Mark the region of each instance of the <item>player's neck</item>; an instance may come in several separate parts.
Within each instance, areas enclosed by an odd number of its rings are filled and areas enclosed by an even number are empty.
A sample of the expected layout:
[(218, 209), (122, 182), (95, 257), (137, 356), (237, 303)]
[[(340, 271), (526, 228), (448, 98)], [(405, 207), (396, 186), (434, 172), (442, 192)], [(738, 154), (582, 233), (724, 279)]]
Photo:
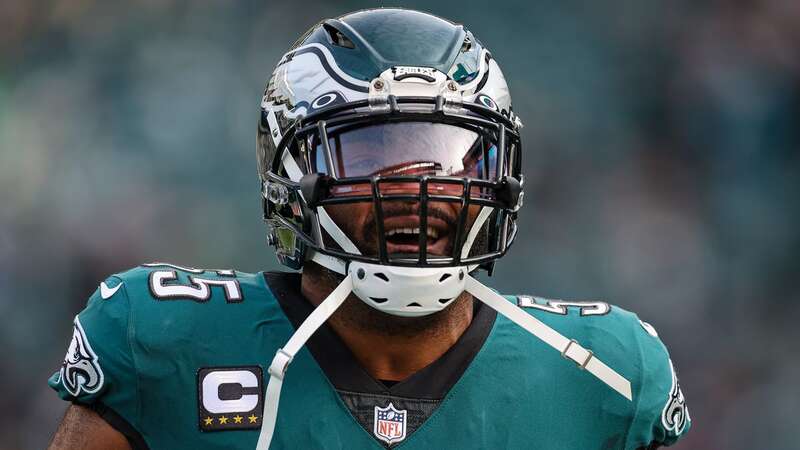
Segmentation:
[[(470, 324), (473, 316), (473, 302), (470, 294), (464, 293), (445, 310), (433, 315), (419, 318), (402, 318), (387, 315), (371, 308), (352, 294), (331, 318), (328, 323), (351, 351), (366, 371), (375, 379), (398, 381), (406, 378), (435, 361), (453, 346)], [(305, 267), (301, 284), (302, 293), (311, 304), (315, 306), (322, 302), (339, 282), (326, 274), (320, 267)]]

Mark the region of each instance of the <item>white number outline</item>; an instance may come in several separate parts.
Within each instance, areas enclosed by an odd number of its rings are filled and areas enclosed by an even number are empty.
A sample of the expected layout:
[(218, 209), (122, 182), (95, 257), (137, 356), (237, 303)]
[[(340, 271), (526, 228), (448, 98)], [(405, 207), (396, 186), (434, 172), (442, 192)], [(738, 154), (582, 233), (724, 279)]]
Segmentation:
[[(554, 300), (525, 295), (517, 295), (517, 303), (519, 307), (528, 308), (532, 308), (560, 315), (567, 315), (569, 311), (568, 308), (573, 307), (579, 308), (580, 316), (600, 316), (608, 314), (612, 307), (607, 303), (599, 301), (576, 301)], [(544, 303), (537, 302), (538, 299)]]
[[(189, 285), (176, 283), (178, 279), (178, 274), (176, 270), (153, 270), (149, 276), (149, 288), (154, 299), (161, 300), (190, 300), (202, 303), (207, 302), (211, 297), (211, 287), (219, 287), (224, 288), (226, 303), (241, 303), (244, 299), (238, 279), (210, 279), (189, 275)], [(182, 267), (164, 263), (155, 263), (143, 265), (147, 267), (165, 266), (196, 274), (203, 274), (205, 270)], [(231, 270), (216, 270), (217, 275), (224, 277), (235, 277), (235, 272)]]

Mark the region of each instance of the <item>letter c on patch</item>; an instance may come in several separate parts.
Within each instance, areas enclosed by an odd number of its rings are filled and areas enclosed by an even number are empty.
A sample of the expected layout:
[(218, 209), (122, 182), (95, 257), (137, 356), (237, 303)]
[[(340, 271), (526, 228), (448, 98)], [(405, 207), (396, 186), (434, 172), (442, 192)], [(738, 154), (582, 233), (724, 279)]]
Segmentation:
[(207, 374), (202, 381), (202, 400), (203, 406), (209, 413), (218, 414), (253, 410), (257, 405), (259, 401), (259, 394), (244, 394), (238, 399), (232, 399), (224, 400), (220, 398), (219, 391), (220, 386), (224, 384), (237, 384), (245, 388), (253, 388), (259, 386), (257, 376), (250, 371), (244, 370), (226, 370), (222, 371), (214, 371)]

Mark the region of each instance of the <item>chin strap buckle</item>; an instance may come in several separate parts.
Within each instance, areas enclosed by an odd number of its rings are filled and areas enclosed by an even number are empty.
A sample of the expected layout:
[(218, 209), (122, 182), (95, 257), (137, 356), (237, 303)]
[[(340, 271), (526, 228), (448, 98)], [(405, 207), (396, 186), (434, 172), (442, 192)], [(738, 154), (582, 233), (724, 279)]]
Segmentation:
[(476, 298), (494, 309), (504, 316), (561, 353), (563, 357), (574, 362), (580, 369), (584, 369), (606, 384), (628, 400), (633, 401), (630, 381), (598, 359), (593, 353), (580, 345), (573, 339), (569, 339), (547, 325), (510, 302), (504, 297), (468, 275), (466, 283), (466, 290)]
[(293, 355), (286, 352), (281, 348), (279, 348), (276, 353), (270, 366), (268, 369), (268, 373), (272, 376), (282, 381), (284, 377), (289, 365), (293, 359)]
[(571, 360), (576, 363), (581, 370), (584, 370), (594, 356), (593, 351), (583, 348), (575, 339), (571, 339), (561, 353), (564, 358)]
[(290, 363), (302, 347), (318, 328), (337, 310), (352, 291), (352, 279), (348, 275), (330, 295), (320, 304), (314, 310), (297, 329), (283, 348), (278, 349), (268, 369), (270, 377), (264, 397), (264, 406), (262, 423), (256, 448), (258, 450), (268, 450), (274, 433), (277, 420), (278, 408), (283, 379)]

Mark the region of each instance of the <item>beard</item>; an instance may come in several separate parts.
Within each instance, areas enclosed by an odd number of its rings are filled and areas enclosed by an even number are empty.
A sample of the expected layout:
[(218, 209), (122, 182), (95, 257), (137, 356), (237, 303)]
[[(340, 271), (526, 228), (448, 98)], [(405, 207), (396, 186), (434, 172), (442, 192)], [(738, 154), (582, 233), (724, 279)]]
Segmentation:
[[(338, 325), (362, 332), (398, 338), (426, 335), (433, 336), (451, 329), (466, 311), (471, 311), (473, 304), (472, 296), (464, 291), (444, 309), (430, 315), (415, 317), (401, 317), (385, 313), (369, 305), (351, 293), (330, 319)], [(339, 208), (333, 207), (328, 210), (334, 220), (362, 253), (369, 256), (378, 255), (378, 239), (376, 231), (376, 219), (371, 203), (360, 207), (350, 204)], [(444, 202), (435, 202), (428, 205), (428, 216), (430, 221), (436, 220), (445, 225), (442, 229), (443, 245), (436, 246), (439, 250), (428, 254), (452, 255), (460, 207), (456, 208)], [(344, 280), (341, 275), (309, 260), (304, 263), (304, 276), (309, 275), (329, 291), (334, 289)], [(412, 202), (388, 201), (383, 203), (384, 218), (419, 215), (419, 204)], [(475, 238), (469, 256), (486, 253), (489, 247), (486, 229), (490, 221), (486, 221)], [(465, 236), (477, 215), (476, 211), (468, 216), (466, 229), (462, 231)], [(338, 247), (332, 241), (330, 247)], [(432, 246), (429, 242), (429, 253)]]
[[(364, 256), (379, 256), (379, 239), (386, 240), (388, 249), (390, 255), (403, 255), (414, 258), (419, 252), (416, 237), (412, 242), (396, 243), (386, 236), (378, 236), (377, 220), (371, 203), (356, 203), (354, 204), (328, 207), (328, 211), (334, 221), (351, 240)], [(449, 202), (430, 202), (427, 209), (428, 227), (434, 227), (439, 237), (435, 239), (428, 237), (427, 252), (428, 256), (455, 256), (454, 248), (461, 207)], [(389, 222), (395, 218), (419, 216), (419, 202), (395, 201), (382, 201), (384, 230), (392, 228)], [(492, 221), (487, 219), (476, 236), (468, 256), (487, 253), (488, 247), (487, 225)], [(473, 225), (478, 213), (478, 207), (471, 207), (461, 237), (462, 243)], [(327, 247), (341, 250), (340, 246), (323, 230), (323, 238)], [(410, 227), (421, 226), (418, 222), (403, 226)]]

